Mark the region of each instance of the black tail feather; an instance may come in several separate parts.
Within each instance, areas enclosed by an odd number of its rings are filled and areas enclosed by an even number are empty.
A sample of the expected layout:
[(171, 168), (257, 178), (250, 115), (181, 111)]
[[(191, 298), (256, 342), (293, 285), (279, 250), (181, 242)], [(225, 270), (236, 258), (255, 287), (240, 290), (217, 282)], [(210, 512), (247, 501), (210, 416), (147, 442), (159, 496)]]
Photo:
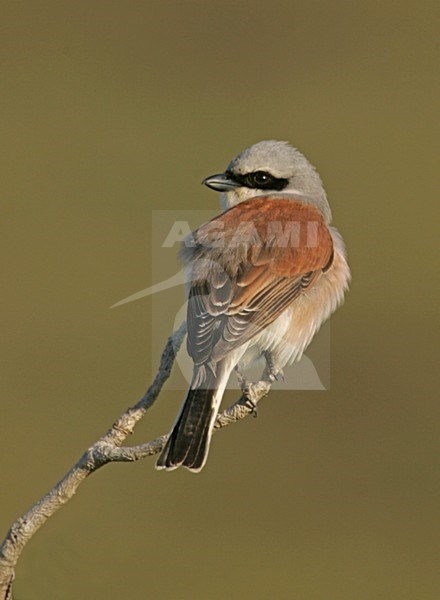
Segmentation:
[(187, 395), (183, 408), (171, 433), (156, 463), (156, 468), (173, 469), (182, 465), (192, 470), (197, 471), (201, 469), (205, 461), (209, 446), (211, 423), (214, 410), (214, 382), (215, 378), (212, 374), (203, 384), (204, 387), (190, 388)]

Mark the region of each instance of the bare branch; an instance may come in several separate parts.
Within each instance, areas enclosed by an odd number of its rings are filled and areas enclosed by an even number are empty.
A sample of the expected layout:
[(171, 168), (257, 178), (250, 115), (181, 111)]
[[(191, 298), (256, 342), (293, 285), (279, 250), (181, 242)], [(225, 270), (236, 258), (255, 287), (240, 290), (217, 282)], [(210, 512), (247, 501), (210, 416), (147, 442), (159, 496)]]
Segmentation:
[[(123, 413), (106, 433), (87, 450), (63, 478), (42, 498), (38, 501), (22, 516), (15, 521), (0, 546), (0, 600), (12, 600), (12, 586), (17, 562), (26, 544), (44, 523), (73, 497), (82, 482), (92, 473), (101, 467), (111, 462), (133, 462), (160, 452), (166, 442), (167, 434), (140, 445), (129, 447), (121, 445), (157, 399), (164, 384), (169, 377), (175, 359), (186, 333), (186, 323), (183, 323), (169, 338), (162, 354), (158, 371), (152, 384), (138, 402)], [(273, 377), (266, 377), (255, 384), (248, 385), (239, 400), (218, 416), (215, 426), (216, 431), (251, 414), (256, 414), (257, 402), (269, 392)]]

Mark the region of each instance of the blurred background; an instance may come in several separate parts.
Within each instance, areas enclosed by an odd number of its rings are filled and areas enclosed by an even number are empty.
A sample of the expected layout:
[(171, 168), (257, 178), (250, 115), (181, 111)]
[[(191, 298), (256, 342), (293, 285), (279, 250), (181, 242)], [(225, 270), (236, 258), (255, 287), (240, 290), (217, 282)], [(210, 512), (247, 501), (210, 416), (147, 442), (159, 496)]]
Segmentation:
[[(17, 599), (132, 598), (208, 599), (395, 600), (438, 598), (435, 551), (438, 414), (436, 396), (438, 302), (435, 288), (438, 203), (434, 186), (434, 161), (439, 133), (433, 112), (438, 95), (436, 18), (438, 2), (252, 1), (19, 1), (3, 1), (0, 38), (1, 74), (1, 253), (3, 280), (1, 303), (0, 537), (20, 514), (49, 489), (127, 406), (137, 401), (147, 385), (166, 339), (151, 340), (151, 302), (148, 298), (110, 310), (111, 304), (152, 284), (151, 217), (153, 210), (216, 210), (217, 197), (199, 181), (225, 167), (234, 154), (260, 139), (289, 139), (319, 168), (328, 192), (335, 220), (347, 243), (354, 280), (345, 305), (331, 320), (331, 390), (275, 392), (261, 405), (260, 416), (228, 428), (215, 437), (207, 468), (200, 474), (155, 472), (153, 458), (133, 465), (111, 465), (89, 478), (72, 502), (50, 520), (25, 549), (17, 569)], [(182, 393), (168, 390), (129, 441), (140, 442), (168, 431), (182, 400)], [(175, 315), (164, 300), (162, 319), (172, 328)]]

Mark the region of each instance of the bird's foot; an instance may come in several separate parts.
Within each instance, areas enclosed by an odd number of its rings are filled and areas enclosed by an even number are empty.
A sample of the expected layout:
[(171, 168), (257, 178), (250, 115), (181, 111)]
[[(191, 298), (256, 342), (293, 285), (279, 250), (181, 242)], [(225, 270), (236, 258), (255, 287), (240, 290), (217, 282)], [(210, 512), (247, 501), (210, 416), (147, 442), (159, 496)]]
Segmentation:
[(275, 381), (280, 381), (285, 382), (284, 373), (281, 368), (277, 368), (275, 365), (272, 354), (267, 350), (264, 355), (266, 362), (266, 367), (264, 372), (263, 379), (271, 383)]
[(247, 379), (243, 372), (237, 364), (234, 370), (235, 370), (238, 382), (240, 386), (244, 399), (244, 404), (250, 409), (251, 413), (254, 417), (258, 417), (258, 411), (257, 404), (254, 399), (255, 395), (255, 384)]
[(250, 384), (249, 380), (246, 377), (243, 372), (237, 364), (234, 369), (235, 370), (237, 379), (241, 389), (244, 393), (245, 388)]
[(270, 391), (271, 383), (262, 379), (255, 383), (251, 383), (247, 385), (245, 389), (243, 389), (244, 404), (249, 408), (252, 415), (256, 417), (258, 416), (258, 410), (257, 403), (262, 397), (267, 395)]
[(256, 401), (254, 400), (255, 394), (254, 388), (255, 384), (249, 382), (242, 390), (245, 401), (244, 403), (246, 407), (248, 407), (253, 417), (258, 417), (258, 407)]

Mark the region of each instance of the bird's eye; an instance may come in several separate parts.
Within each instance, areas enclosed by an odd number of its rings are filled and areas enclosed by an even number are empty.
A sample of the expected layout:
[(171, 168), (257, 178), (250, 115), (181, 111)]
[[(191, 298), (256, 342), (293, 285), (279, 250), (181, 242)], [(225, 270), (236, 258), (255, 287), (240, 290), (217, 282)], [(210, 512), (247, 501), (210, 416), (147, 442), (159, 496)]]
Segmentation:
[(248, 175), (249, 182), (252, 187), (263, 188), (267, 187), (274, 180), (273, 176), (266, 172), (262, 171), (256, 171)]
[(239, 186), (244, 186), (251, 189), (262, 190), (273, 190), (280, 191), (286, 188), (289, 182), (289, 179), (278, 178), (266, 171), (256, 171), (248, 173), (243, 173), (235, 172), (232, 170), (227, 170), (225, 174), (229, 179), (233, 181)]

